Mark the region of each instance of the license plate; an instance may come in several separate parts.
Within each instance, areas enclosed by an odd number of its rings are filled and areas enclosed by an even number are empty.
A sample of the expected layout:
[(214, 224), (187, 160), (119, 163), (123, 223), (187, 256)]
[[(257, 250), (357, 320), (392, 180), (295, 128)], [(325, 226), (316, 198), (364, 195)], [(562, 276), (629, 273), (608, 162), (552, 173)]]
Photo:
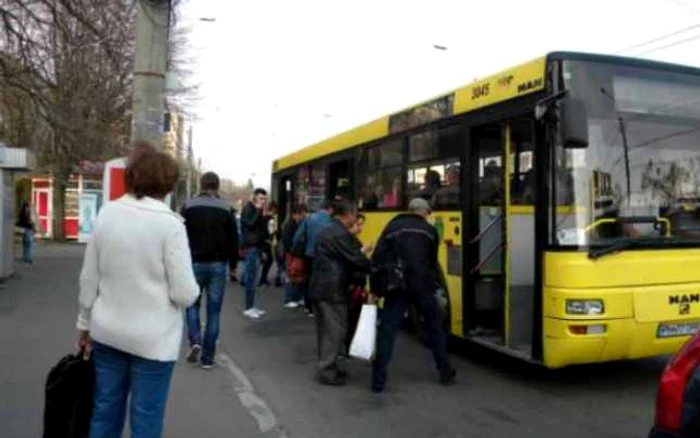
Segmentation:
[(672, 337), (689, 336), (694, 334), (700, 330), (700, 322), (694, 321), (696, 322), (674, 323), (668, 323), (660, 324), (657, 331), (657, 338), (667, 338)]

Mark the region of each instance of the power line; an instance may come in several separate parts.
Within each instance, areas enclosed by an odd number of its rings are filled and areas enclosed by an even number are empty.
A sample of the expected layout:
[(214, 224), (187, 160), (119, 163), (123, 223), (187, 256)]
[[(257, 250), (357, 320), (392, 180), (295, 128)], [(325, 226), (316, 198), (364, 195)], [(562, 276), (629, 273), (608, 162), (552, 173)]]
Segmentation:
[(662, 36), (657, 37), (646, 41), (626, 48), (618, 51), (615, 53), (622, 53), (626, 52), (642, 47), (658, 42), (665, 40), (671, 37), (685, 33), (691, 30), (700, 28), (700, 24), (695, 24)]
[(664, 46), (659, 47), (642, 52), (638, 55), (644, 55), (655, 52), (661, 50), (687, 43), (692, 41), (700, 39), (700, 35), (695, 35), (695, 36), (678, 41), (664, 45)]
[(697, 14), (700, 14), (700, 11), (696, 9), (692, 6), (680, 0), (667, 0), (670, 1), (684, 8)]

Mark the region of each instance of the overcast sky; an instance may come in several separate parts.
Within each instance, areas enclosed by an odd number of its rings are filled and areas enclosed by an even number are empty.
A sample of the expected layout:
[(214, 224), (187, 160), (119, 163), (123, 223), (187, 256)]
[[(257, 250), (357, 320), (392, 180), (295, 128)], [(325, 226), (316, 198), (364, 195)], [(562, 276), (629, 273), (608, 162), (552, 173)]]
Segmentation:
[[(206, 168), (238, 181), (245, 181), (252, 175), (257, 185), (269, 186), (271, 160), (333, 134), (536, 57), (554, 50), (618, 53), (671, 62), (700, 66), (700, 0), (527, 0), (474, 1), (456, 0), (254, 0), (183, 0), (180, 24), (191, 28), (191, 43), (196, 60), (195, 81), (201, 84), (201, 100), (196, 110), (199, 120), (194, 122), (194, 149)], [(624, 49), (697, 24), (694, 28), (658, 42), (629, 50)], [(447, 47), (446, 52), (434, 49), (434, 44)], [(199, 18), (215, 18), (216, 22), (202, 22)]]

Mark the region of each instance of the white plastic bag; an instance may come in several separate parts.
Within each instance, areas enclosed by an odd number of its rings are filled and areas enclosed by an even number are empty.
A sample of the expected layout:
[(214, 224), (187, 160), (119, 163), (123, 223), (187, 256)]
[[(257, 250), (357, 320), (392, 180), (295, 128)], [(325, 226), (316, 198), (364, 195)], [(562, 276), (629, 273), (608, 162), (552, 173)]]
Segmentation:
[(377, 326), (377, 306), (373, 304), (364, 304), (362, 308), (358, 324), (351, 345), (349, 354), (352, 357), (369, 361), (373, 357), (375, 349)]

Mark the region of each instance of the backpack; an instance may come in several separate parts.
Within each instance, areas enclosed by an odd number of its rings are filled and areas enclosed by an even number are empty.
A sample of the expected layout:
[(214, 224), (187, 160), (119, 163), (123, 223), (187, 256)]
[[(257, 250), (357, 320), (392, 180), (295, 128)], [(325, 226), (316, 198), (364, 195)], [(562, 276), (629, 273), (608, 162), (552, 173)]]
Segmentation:
[(381, 297), (386, 297), (395, 296), (406, 290), (406, 265), (398, 249), (398, 233), (393, 233), (381, 239), (379, 244), (372, 255), (370, 271), (370, 287), (372, 294)]

